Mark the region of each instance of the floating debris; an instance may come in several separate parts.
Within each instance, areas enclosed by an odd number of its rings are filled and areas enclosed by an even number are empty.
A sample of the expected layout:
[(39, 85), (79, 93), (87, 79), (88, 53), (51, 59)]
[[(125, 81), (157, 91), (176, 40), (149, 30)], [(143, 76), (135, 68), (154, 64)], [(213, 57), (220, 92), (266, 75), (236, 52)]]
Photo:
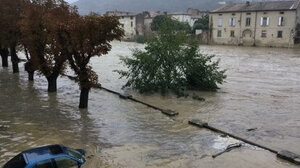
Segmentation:
[(228, 145), (226, 149), (223, 151), (214, 155), (212, 155), (212, 158), (215, 158), (227, 152), (229, 152), (234, 149), (242, 147), (242, 143), (236, 143), (234, 144)]
[(251, 128), (246, 130), (249, 132), (255, 131), (259, 128)]

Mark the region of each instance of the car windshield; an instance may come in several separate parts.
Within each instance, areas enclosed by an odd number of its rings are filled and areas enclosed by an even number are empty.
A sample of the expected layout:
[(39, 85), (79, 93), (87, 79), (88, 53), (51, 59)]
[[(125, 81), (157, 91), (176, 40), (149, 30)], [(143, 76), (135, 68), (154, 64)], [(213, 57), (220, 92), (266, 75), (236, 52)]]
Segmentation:
[(66, 146), (66, 150), (68, 154), (74, 157), (79, 159), (83, 159), (82, 154), (74, 149), (68, 148)]
[(24, 168), (26, 165), (26, 163), (22, 154), (20, 154), (16, 156), (5, 164), (3, 168)]

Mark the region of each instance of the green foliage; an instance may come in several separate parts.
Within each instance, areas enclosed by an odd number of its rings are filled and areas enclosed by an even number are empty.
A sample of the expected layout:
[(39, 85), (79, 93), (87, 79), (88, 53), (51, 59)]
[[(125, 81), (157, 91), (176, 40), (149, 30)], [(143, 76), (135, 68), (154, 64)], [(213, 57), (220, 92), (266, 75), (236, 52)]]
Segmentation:
[(138, 37), (137, 35), (136, 42), (142, 44), (146, 43), (147, 39), (146, 36), (140, 35)]
[(183, 23), (173, 19), (166, 15), (159, 15), (154, 18), (152, 23), (151, 24), (151, 30), (154, 31), (163, 31), (159, 29), (166, 27), (163, 25), (167, 25), (171, 27), (172, 27), (173, 30), (180, 31), (184, 31), (188, 33), (192, 32), (191, 31), (191, 28), (188, 23)]
[(204, 15), (203, 18), (200, 19), (196, 21), (193, 27), (193, 31), (194, 33), (196, 29), (207, 30), (209, 29), (209, 15), (207, 14), (208, 15)]
[(226, 78), (225, 71), (219, 69), (219, 61), (213, 61), (214, 56), (203, 55), (199, 52), (199, 48), (197, 42), (189, 40), (187, 37), (187, 32), (183, 30), (179, 30), (170, 22), (166, 22), (161, 24), (158, 30), (157, 35), (148, 41), (146, 43), (145, 51), (143, 50), (134, 49), (132, 57), (122, 57), (121, 60), (128, 69), (128, 71), (117, 70), (121, 77), (126, 77), (128, 81), (124, 87), (131, 87), (138, 90), (142, 93), (148, 93), (159, 92), (163, 94), (167, 93), (169, 90), (180, 96), (184, 96), (185, 95), (184, 91), (188, 89), (197, 90), (203, 90), (216, 91), (218, 88), (217, 84), (222, 84), (224, 79)]

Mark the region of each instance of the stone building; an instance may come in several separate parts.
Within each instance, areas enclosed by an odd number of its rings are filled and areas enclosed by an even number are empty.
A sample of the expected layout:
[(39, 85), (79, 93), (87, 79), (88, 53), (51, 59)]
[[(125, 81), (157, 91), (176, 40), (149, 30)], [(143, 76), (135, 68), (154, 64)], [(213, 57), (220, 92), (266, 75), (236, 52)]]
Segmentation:
[(300, 0), (296, 0), (294, 1), (270, 1), (256, 2), (234, 3), (225, 4), (214, 10), (210, 14), (211, 42), (217, 44), (242, 45), (285, 47), (291, 47), (298, 43), (300, 36), (298, 37), (300, 29), (299, 30), (300, 18)]
[(144, 13), (147, 13), (143, 16), (145, 16), (144, 19), (144, 34), (145, 36), (149, 36), (153, 33), (151, 29), (151, 25), (153, 21), (153, 19), (157, 16), (161, 15), (165, 15), (166, 13), (167, 12), (155, 11), (151, 11), (147, 12)]
[(136, 17), (137, 15), (133, 13), (120, 11), (110, 11), (106, 12), (106, 15), (115, 16), (119, 17), (119, 20), (121, 24), (121, 26), (124, 30), (124, 37), (122, 37), (126, 40), (131, 40), (135, 38), (137, 33), (136, 24)]

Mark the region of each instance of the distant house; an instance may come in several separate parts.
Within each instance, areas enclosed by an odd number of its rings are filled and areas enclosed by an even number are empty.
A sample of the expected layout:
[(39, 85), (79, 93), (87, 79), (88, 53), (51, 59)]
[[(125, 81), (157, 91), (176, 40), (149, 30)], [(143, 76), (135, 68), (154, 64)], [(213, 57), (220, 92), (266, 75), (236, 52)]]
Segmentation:
[(119, 17), (119, 20), (121, 24), (121, 26), (124, 30), (124, 39), (129, 40), (131, 40), (135, 38), (137, 33), (136, 30), (136, 14), (128, 12), (118, 11), (109, 11), (105, 13), (107, 14), (106, 15), (112, 16), (116, 16)]
[(197, 9), (189, 8), (187, 11), (188, 14), (191, 15), (191, 19), (193, 24), (193, 26), (195, 22), (203, 18), (204, 16), (209, 14), (209, 11), (202, 11)]
[(270, 1), (256, 2), (234, 3), (225, 4), (214, 10), (210, 13), (211, 37), (212, 42), (218, 44), (247, 45), (288, 47), (300, 42), (299, 40), (300, 36), (300, 0), (294, 1)]
[(148, 15), (148, 12), (143, 12), (136, 15), (136, 34), (139, 36), (144, 36), (145, 34), (145, 18), (148, 17), (149, 13)]
[(150, 36), (152, 34), (151, 25), (153, 21), (153, 19), (157, 16), (161, 15), (165, 15), (166, 13), (167, 12), (155, 11), (148, 11), (150, 12), (145, 12), (146, 14), (144, 18), (144, 35), (146, 36)]
[(192, 28), (195, 22), (195, 20), (193, 20), (191, 15), (187, 13), (183, 12), (175, 12), (173, 13), (168, 13), (169, 16), (175, 20), (180, 21), (178, 22), (183, 22), (188, 23)]
[(193, 27), (196, 21), (203, 18), (204, 14), (205, 15), (210, 13), (207, 11), (201, 11), (197, 9), (189, 8), (186, 12), (182, 12), (168, 13), (168, 15), (172, 17), (172, 18), (177, 20), (181, 22), (185, 22), (189, 24), (192, 28)]

